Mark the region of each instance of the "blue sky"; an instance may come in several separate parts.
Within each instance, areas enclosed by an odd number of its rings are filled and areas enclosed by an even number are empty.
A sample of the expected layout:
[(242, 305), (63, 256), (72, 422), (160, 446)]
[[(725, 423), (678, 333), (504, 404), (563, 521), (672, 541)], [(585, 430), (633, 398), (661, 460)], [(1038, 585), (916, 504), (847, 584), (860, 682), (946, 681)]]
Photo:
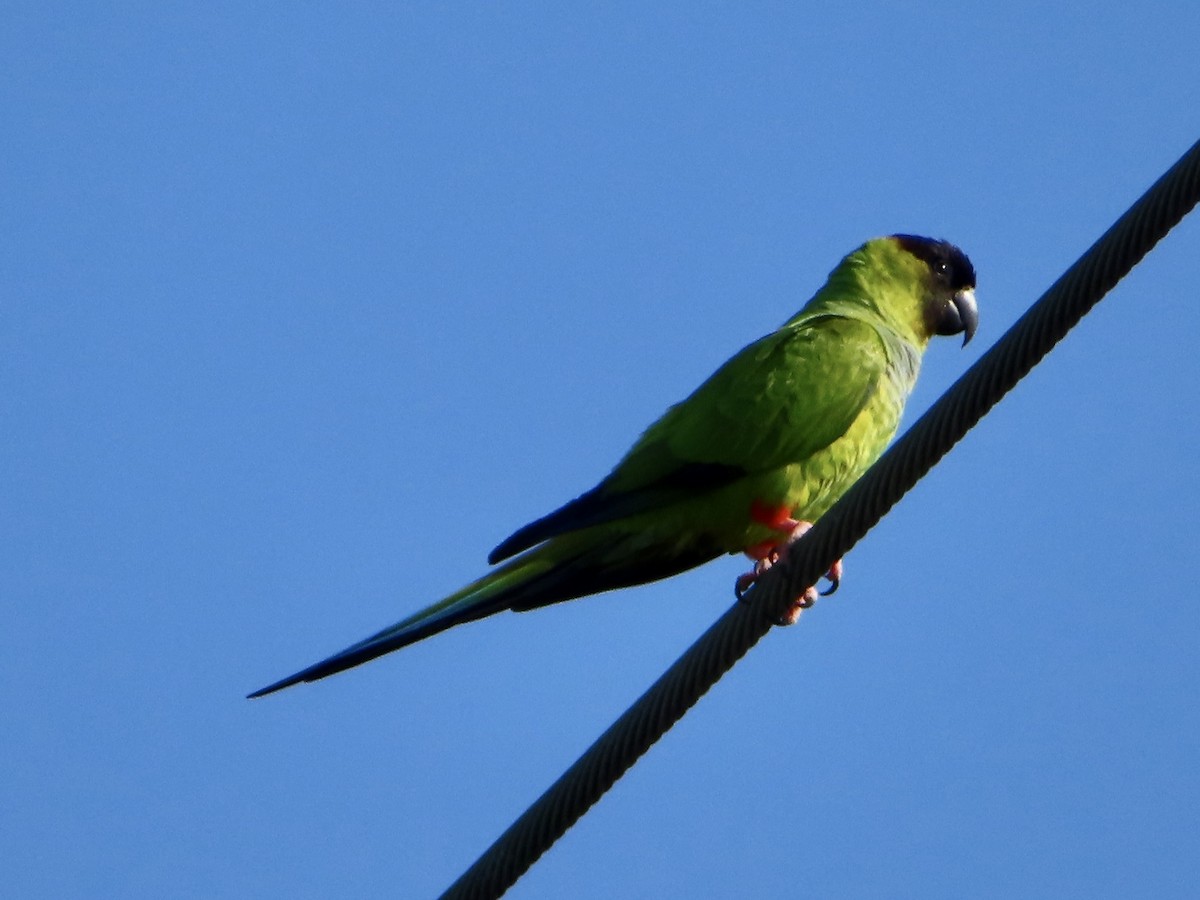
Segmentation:
[[(843, 254), (873, 235), (905, 230), (953, 239), (978, 267), (982, 327), (972, 346), (934, 345), (905, 420), (911, 423), (1199, 134), (1200, 6), (1102, 3), (1064, 10), (1016, 1), (990, 11), (963, 3), (791, 4), (8, 4), (0, 37), (0, 659), (0, 845), (6, 888), (19, 897), (232, 897), (431, 896), (445, 887), (726, 607), (741, 560), (727, 559), (665, 583), (466, 626), (342, 676), (252, 703), (243, 694), (364, 636), (477, 576), (498, 539), (598, 481), (643, 427), (741, 346), (789, 318)], [(774, 632), (527, 875), (511, 896), (1188, 897), (1200, 880), (1200, 727), (1195, 561), (1198, 221), (1187, 220), (849, 556), (844, 587), (792, 629)]]

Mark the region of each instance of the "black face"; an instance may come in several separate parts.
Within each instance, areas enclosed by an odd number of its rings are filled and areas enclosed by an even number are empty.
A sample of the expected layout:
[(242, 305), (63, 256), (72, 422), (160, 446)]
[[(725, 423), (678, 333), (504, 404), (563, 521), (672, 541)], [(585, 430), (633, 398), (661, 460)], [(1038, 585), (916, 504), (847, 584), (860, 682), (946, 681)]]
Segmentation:
[(951, 293), (966, 289), (973, 289), (976, 285), (976, 274), (974, 268), (966, 254), (957, 247), (947, 242), (919, 236), (904, 234), (897, 234), (892, 237), (906, 250), (928, 264), (936, 279), (942, 282)]

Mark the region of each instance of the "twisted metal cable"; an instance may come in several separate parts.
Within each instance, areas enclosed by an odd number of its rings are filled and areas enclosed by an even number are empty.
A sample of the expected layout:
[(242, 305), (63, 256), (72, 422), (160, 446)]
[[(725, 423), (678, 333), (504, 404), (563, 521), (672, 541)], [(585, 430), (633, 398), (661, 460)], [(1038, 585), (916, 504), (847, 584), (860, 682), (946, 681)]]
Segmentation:
[(735, 605), (701, 636), (442, 896), (446, 898), (498, 898), (517, 881), (714, 683), (763, 637), (805, 586), (814, 584), (835, 561), (851, 549), (907, 491), (1061, 340), (1074, 325), (1200, 201), (1200, 141), (1161, 178), (971, 367), (791, 549), (783, 564), (772, 568), (752, 590), (747, 602)]

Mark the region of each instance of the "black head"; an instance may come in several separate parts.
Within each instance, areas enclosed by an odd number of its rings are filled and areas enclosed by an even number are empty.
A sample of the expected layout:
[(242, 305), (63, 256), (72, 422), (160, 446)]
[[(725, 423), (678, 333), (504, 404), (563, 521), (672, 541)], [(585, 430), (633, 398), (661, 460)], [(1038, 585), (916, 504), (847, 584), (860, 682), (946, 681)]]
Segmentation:
[(978, 313), (974, 296), (976, 281), (975, 269), (966, 254), (956, 246), (946, 241), (908, 234), (897, 234), (892, 237), (902, 248), (928, 265), (933, 280), (934, 303), (926, 312), (926, 320), (933, 333), (941, 335), (964, 334), (964, 345), (972, 338), (978, 324)]
[(976, 275), (974, 267), (965, 253), (956, 246), (946, 241), (908, 234), (897, 234), (892, 237), (907, 251), (928, 264), (935, 277), (940, 281), (952, 292), (976, 288)]

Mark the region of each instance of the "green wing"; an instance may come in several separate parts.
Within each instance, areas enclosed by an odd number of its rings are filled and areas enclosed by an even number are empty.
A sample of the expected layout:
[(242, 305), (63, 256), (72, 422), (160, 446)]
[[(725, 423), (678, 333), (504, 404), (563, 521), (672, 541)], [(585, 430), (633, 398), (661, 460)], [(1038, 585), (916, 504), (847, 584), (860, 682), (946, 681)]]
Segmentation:
[(886, 371), (887, 357), (882, 338), (873, 326), (855, 319), (823, 316), (794, 323), (742, 349), (684, 401), (672, 407), (641, 436), (617, 467), (598, 486), (545, 517), (523, 527), (499, 545), (488, 558), (493, 564), (557, 535), (654, 510), (717, 489), (745, 477), (801, 461), (834, 442), (845, 433), (872, 396)]

